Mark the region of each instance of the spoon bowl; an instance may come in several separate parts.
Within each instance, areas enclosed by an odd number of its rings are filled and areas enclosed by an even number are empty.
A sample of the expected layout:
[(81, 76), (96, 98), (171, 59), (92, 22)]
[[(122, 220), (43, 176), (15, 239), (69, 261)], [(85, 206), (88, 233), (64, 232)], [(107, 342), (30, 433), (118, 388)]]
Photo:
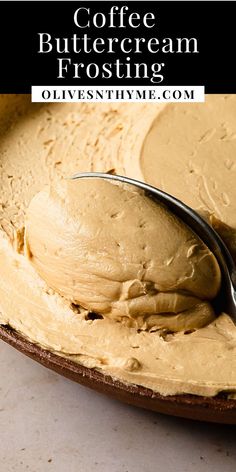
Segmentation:
[(215, 311), (219, 313), (223, 311), (230, 315), (236, 324), (236, 268), (232, 257), (228, 249), (216, 231), (195, 211), (181, 201), (169, 194), (143, 182), (130, 178), (119, 175), (115, 175), (106, 173), (92, 172), (74, 174), (71, 178), (73, 180), (84, 178), (98, 178), (121, 182), (127, 184), (137, 187), (145, 191), (145, 194), (157, 202), (165, 205), (169, 210), (183, 221), (205, 244), (212, 252), (215, 256), (220, 266), (222, 278), (221, 290), (214, 301), (214, 305)]

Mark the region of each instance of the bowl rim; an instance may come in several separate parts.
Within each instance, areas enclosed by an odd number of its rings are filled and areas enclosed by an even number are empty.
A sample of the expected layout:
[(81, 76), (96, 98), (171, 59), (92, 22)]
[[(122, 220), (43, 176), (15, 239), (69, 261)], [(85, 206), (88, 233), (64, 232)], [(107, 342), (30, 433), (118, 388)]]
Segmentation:
[(0, 338), (27, 356), (48, 368), (67, 378), (126, 403), (160, 413), (196, 420), (203, 421), (227, 424), (236, 424), (236, 400), (227, 398), (221, 394), (214, 397), (199, 396), (190, 394), (170, 395), (164, 396), (145, 387), (133, 384), (124, 383), (119, 380), (114, 378), (95, 369), (86, 367), (65, 357), (52, 352), (29, 340), (8, 325), (0, 325)]

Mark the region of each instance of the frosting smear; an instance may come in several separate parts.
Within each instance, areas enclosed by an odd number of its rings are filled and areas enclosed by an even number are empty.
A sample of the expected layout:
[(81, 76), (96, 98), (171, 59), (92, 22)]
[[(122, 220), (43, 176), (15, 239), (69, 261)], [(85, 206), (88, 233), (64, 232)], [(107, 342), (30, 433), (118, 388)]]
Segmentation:
[(120, 184), (102, 179), (87, 178), (62, 182), (57, 188), (51, 187), (40, 192), (32, 199), (27, 213), (25, 238), (28, 256), (39, 274), (50, 287), (72, 302), (92, 311), (143, 329), (158, 327), (162, 327), (174, 330), (192, 329), (201, 327), (214, 319), (214, 313), (209, 301), (216, 296), (220, 286), (220, 269), (214, 256), (206, 246), (175, 216), (165, 207), (153, 201), (135, 186)]

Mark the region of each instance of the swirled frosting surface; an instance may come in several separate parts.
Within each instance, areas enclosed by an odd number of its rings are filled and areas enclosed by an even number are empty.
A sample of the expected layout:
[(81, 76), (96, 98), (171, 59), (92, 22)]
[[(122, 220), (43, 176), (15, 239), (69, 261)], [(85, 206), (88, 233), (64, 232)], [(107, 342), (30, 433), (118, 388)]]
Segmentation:
[[(97, 291), (90, 298), (86, 292), (86, 271), (90, 266), (94, 275), (95, 256), (91, 266), (84, 259), (84, 271), (79, 274), (78, 295), (68, 284), (55, 284), (56, 268), (65, 273), (65, 238), (72, 246), (71, 229), (61, 231), (62, 243), (56, 248), (62, 250), (63, 265), (58, 267), (56, 258), (51, 265), (52, 274), (48, 273), (42, 255), (49, 249), (48, 257), (54, 257), (56, 228), (60, 229), (63, 224), (62, 215), (68, 219), (68, 198), (76, 205), (74, 191), (63, 187), (64, 178), (83, 171), (110, 171), (147, 181), (177, 196), (208, 218), (227, 243), (234, 256), (236, 244), (236, 188), (235, 184), (236, 156), (236, 96), (208, 96), (205, 104), (152, 105), (144, 104), (60, 104), (45, 105), (31, 104), (29, 97), (0, 96), (0, 177), (1, 187), (0, 222), (0, 323), (9, 325), (31, 340), (52, 351), (89, 367), (95, 368), (124, 382), (146, 386), (165, 395), (183, 393), (212, 396), (223, 391), (233, 395), (236, 391), (236, 328), (228, 315), (223, 313), (206, 321), (206, 312), (219, 284), (219, 273), (213, 257), (197, 244), (197, 249), (190, 249), (189, 258), (186, 251), (177, 251), (183, 241), (188, 245), (185, 227), (179, 226), (179, 232), (172, 238), (167, 233), (168, 251), (163, 245), (161, 254), (145, 228), (137, 228), (141, 238), (128, 238), (128, 229), (119, 233), (117, 219), (106, 211), (106, 234), (95, 234), (102, 245), (102, 237), (108, 238), (108, 221), (112, 220), (106, 265), (101, 266), (101, 256), (97, 254), (97, 284), (100, 300), (96, 301)], [(41, 247), (40, 226), (36, 221), (36, 209), (42, 217), (45, 202), (49, 205), (44, 216), (48, 218), (48, 234), (53, 235), (52, 253), (47, 240), (44, 251)], [(202, 318), (201, 327), (184, 324), (182, 330), (178, 332), (187, 299), (196, 315), (185, 317), (192, 322)], [(159, 217), (170, 225), (166, 212), (161, 208), (155, 209), (155, 225), (151, 215), (154, 211), (151, 204), (148, 222), (152, 234)], [(101, 318), (95, 319), (88, 311), (97, 308), (96, 302), (100, 305)], [(104, 267), (108, 271), (108, 261), (111, 254), (111, 278), (104, 280)], [(153, 272), (152, 257), (163, 268), (156, 276)], [(124, 269), (122, 262), (122, 247), (126, 248), (129, 259)], [(139, 221), (138, 214), (127, 211), (127, 215), (134, 223)], [(89, 236), (97, 227), (83, 222)], [(69, 280), (73, 279), (71, 269), (74, 259), (71, 255), (68, 268)], [(150, 289), (149, 281), (159, 293), (141, 293)], [(88, 270), (88, 282), (95, 288), (95, 281)], [(190, 267), (196, 266), (196, 279), (192, 280)], [(148, 246), (145, 258), (140, 244)], [(166, 311), (166, 306), (177, 311), (172, 315)], [(136, 198), (146, 204), (142, 196), (134, 194)], [(72, 213), (70, 221), (73, 226), (76, 217)], [(198, 272), (195, 258), (201, 261)], [(166, 295), (170, 286), (173, 297)], [(212, 283), (202, 282), (210, 276)], [(119, 189), (118, 199), (125, 195)], [(61, 200), (63, 192), (66, 197), (62, 205)], [(135, 254), (136, 268), (131, 259)], [(172, 326), (166, 325), (168, 319), (172, 321)], [(24, 228), (28, 220), (25, 239)], [(37, 227), (39, 239), (33, 229)], [(136, 249), (140, 257), (137, 264)], [(171, 220), (171, 227), (178, 225)], [(118, 192), (116, 187), (108, 191)], [(71, 285), (78, 283), (76, 277)], [(147, 306), (150, 311), (146, 317)]]

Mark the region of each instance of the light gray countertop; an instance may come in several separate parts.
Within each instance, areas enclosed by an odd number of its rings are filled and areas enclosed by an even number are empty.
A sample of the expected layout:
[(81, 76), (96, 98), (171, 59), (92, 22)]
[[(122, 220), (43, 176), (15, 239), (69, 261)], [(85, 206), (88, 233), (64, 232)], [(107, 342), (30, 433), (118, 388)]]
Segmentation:
[(165, 472), (236, 472), (236, 426), (227, 426), (201, 423), (164, 416), (125, 405), (72, 382), (48, 370), (29, 359), (1, 341), (0, 344), (0, 472), (18, 471), (41, 472)]

